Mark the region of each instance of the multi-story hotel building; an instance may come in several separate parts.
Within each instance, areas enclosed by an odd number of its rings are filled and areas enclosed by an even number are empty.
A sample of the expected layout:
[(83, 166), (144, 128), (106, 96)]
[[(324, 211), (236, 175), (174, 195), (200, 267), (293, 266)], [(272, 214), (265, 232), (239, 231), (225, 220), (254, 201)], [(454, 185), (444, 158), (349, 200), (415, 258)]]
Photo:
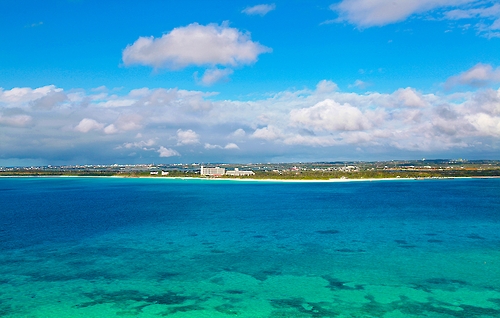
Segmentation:
[(208, 168), (201, 166), (200, 175), (219, 176), (224, 175), (226, 171), (225, 172), (225, 168), (216, 167), (212, 168)]

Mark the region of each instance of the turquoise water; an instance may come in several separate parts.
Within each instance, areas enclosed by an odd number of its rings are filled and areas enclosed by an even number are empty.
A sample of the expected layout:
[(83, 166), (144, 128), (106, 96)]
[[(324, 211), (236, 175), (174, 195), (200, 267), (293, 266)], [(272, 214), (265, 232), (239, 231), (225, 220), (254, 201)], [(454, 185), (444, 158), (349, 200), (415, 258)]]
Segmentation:
[(234, 317), (500, 317), (500, 179), (438, 180), (319, 183), (251, 182), (186, 180), (98, 178), (0, 178), (0, 317)]

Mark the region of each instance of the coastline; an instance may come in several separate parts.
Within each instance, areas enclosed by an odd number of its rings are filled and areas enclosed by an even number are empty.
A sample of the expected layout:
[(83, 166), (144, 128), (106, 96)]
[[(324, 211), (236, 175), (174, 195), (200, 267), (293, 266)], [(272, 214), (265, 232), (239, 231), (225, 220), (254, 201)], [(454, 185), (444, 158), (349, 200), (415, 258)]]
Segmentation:
[[(197, 180), (216, 181), (260, 182), (281, 182), (304, 183), (332, 183), (355, 182), (362, 182), (385, 181), (412, 181), (435, 180), (444, 180), (463, 179), (467, 179), (484, 178), (482, 177), (457, 177), (435, 178), (347, 178), (343, 179), (339, 178), (325, 179), (307, 179), (302, 180), (286, 179), (259, 179), (247, 178), (243, 179), (231, 178), (205, 178), (183, 177), (166, 177), (165, 179)], [(137, 177), (140, 178), (145, 178), (158, 179), (153, 177)]]
[(500, 178), (496, 176), (482, 176), (460, 177), (437, 177), (415, 178), (342, 178), (320, 179), (269, 179), (247, 178), (212, 178), (190, 177), (166, 177), (144, 176), (121, 176), (117, 175), (109, 176), (89, 176), (67, 175), (13, 175), (11, 176), (0, 176), (0, 178), (104, 178), (143, 179), (168, 180), (182, 180), (207, 181), (211, 182), (224, 181), (249, 182), (275, 182), (298, 183), (333, 183), (356, 182), (392, 181), (413, 181), (436, 180), (470, 179), (496, 179)]

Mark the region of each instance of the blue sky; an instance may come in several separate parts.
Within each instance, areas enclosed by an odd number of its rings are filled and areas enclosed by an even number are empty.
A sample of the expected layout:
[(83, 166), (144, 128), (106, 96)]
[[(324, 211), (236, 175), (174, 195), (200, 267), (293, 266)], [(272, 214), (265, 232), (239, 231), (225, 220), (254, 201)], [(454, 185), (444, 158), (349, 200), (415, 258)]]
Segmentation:
[(383, 0), (297, 1), (254, 2), (250, 1), (62, 1), (1, 1), (0, 9), (0, 165), (180, 162), (271, 162), (443, 158), (500, 159), (500, 3), (484, 0), (410, 0), (399, 3)]

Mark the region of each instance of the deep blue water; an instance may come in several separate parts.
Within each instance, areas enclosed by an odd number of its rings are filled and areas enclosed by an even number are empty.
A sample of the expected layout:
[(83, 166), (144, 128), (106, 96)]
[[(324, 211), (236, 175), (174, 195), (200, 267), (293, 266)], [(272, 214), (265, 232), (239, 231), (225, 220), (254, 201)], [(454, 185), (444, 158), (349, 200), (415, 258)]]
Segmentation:
[(102, 178), (0, 178), (0, 316), (15, 317), (100, 317), (112, 315), (198, 317), (329, 317), (500, 317), (500, 179), (472, 179), (401, 181), (308, 183)]

